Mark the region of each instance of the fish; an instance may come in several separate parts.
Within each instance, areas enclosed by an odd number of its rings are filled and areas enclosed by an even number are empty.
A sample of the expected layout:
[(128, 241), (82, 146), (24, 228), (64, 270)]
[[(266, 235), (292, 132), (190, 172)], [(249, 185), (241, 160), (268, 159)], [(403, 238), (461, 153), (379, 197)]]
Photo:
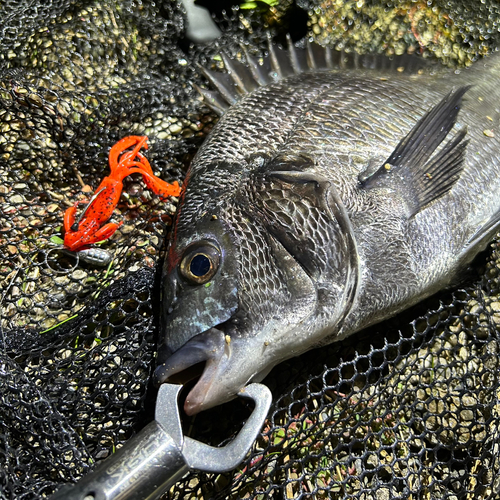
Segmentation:
[(230, 400), (249, 382), (261, 381), (279, 362), (342, 339), (398, 313), (446, 287), (453, 286), (478, 253), (484, 250), (500, 228), (500, 58), (492, 56), (462, 70), (442, 69), (407, 56), (391, 59), (381, 56), (348, 54), (309, 44), (300, 50), (289, 41), (287, 51), (270, 43), (268, 56), (261, 60), (246, 54), (246, 64), (221, 54), (227, 73), (204, 69), (203, 73), (216, 90), (199, 89), (206, 104), (222, 116), (190, 164), (162, 270), (160, 325), (154, 383), (194, 378), (184, 403), (185, 413), (192, 415)]

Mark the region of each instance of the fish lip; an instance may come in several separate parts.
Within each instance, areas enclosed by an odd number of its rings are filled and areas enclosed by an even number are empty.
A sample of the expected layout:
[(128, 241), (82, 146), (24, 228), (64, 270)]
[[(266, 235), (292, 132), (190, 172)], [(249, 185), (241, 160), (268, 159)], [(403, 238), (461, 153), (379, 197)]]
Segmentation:
[(219, 366), (226, 350), (225, 334), (220, 330), (216, 328), (212, 328), (197, 335), (172, 354), (167, 360), (156, 368), (153, 377), (154, 383), (158, 386), (169, 381), (171, 377), (199, 364), (205, 362), (202, 374), (185, 399), (184, 408), (185, 412), (189, 415), (193, 415), (203, 410), (204, 402), (210, 388), (214, 382), (217, 375)]

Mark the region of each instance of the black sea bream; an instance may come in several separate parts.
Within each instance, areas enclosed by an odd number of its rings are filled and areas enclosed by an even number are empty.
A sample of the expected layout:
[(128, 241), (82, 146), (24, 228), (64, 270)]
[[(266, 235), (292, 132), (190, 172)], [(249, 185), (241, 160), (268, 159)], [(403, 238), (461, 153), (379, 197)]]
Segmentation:
[(398, 69), (400, 62), (370, 56), (350, 57), (309, 45), (307, 50), (290, 49), (288, 53), (272, 47), (263, 65), (248, 57), (248, 67), (224, 57), (228, 74), (205, 72), (219, 92), (203, 91), (206, 102), (223, 116), (193, 160), (186, 182), (163, 271), (161, 325), (156, 382), (161, 383), (195, 365), (204, 363), (201, 376), (186, 398), (185, 409), (190, 415), (231, 399), (248, 382), (261, 380), (277, 363), (318, 346), (338, 340), (393, 315), (452, 283), (478, 252), (484, 249), (498, 229), (500, 210), (500, 58), (491, 57), (462, 72)]

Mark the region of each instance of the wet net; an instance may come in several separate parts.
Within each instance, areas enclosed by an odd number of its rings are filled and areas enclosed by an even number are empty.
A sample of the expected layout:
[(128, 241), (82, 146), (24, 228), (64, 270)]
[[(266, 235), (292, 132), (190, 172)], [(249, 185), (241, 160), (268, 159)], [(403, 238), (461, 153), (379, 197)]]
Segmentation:
[[(500, 10), (493, 2), (350, 2), (289, 0), (252, 2), (208, 2), (223, 34), (211, 43), (194, 45), (185, 37), (186, 14), (178, 2), (121, 1), (6, 1), (1, 4), (0, 102), (0, 499), (36, 499), (50, 495), (59, 485), (78, 480), (152, 419), (156, 392), (150, 383), (157, 338), (158, 267), (177, 200), (161, 201), (147, 190), (139, 175), (127, 178), (114, 218), (124, 223), (101, 247), (113, 258), (105, 267), (97, 267), (60, 250), (64, 210), (79, 199), (86, 200), (108, 171), (108, 149), (126, 135), (148, 135), (150, 147), (146, 154), (155, 174), (168, 181), (182, 180), (189, 162), (216, 120), (193, 91), (192, 83), (204, 84), (196, 63), (218, 65), (221, 47), (232, 56), (241, 55), (240, 42), (258, 56), (265, 50), (268, 30), (280, 41), (288, 31), (299, 41), (306, 34), (339, 48), (434, 55), (451, 65), (466, 64), (498, 46)], [(461, 288), (439, 294), (398, 317), (336, 344), (277, 366), (265, 381), (273, 391), (274, 403), (262, 433), (246, 460), (235, 472), (218, 475), (190, 473), (167, 494), (167, 498), (233, 498), (482, 499), (498, 497), (500, 470), (499, 342), (500, 304), (500, 247), (495, 242), (478, 260)], [(232, 437), (249, 411), (243, 402), (234, 401), (185, 422), (186, 433), (215, 445)]]

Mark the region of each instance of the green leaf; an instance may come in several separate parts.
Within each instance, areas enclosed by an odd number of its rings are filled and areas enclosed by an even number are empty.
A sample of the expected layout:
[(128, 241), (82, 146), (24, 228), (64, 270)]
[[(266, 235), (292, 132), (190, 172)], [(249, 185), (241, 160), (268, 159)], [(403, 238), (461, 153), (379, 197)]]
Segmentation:
[(40, 332), (40, 334), (43, 334), (52, 330), (73, 319), (79, 316), (76, 314), (72, 316), (49, 328), (45, 330)]
[(253, 9), (257, 8), (259, 3), (264, 4), (268, 7), (272, 7), (277, 5), (279, 3), (278, 0), (260, 0), (256, 1), (244, 2), (243, 3), (239, 5), (240, 9)]
[(62, 245), (64, 242), (65, 241), (58, 236), (55, 235), (50, 238), (50, 241), (55, 244)]

